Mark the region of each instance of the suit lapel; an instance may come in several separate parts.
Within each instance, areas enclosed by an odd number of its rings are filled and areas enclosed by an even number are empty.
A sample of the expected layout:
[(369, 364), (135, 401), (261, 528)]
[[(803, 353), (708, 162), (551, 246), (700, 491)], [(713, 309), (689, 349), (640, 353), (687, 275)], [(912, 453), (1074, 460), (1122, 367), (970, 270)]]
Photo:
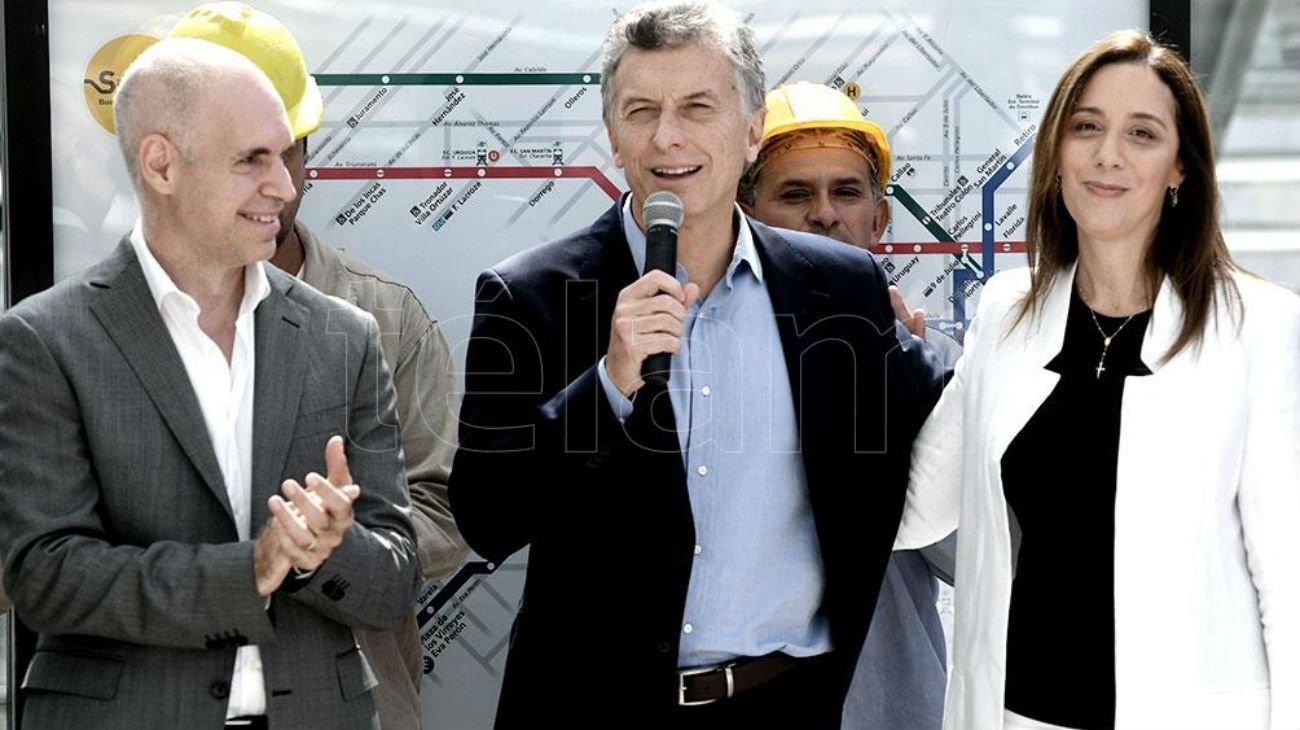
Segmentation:
[[(286, 296), (297, 282), (267, 266), (267, 275), (271, 285), (271, 293), (255, 311), (255, 364), (251, 520), (254, 529), (268, 518), (267, 499), (277, 493), (294, 430), (307, 368), (306, 330), (311, 317), (311, 312)], [(306, 475), (293, 475), (301, 481)]]
[(233, 514), (222, 474), (213, 450), (203, 414), (183, 363), (151, 294), (141, 266), (129, 242), (124, 240), (113, 255), (117, 267), (106, 270), (104, 277), (91, 285), (106, 291), (90, 308), (139, 379), (142, 387), (210, 491), (234, 522)]
[(600, 281), (602, 287), (614, 286), (613, 292), (602, 300), (602, 314), (612, 314), (619, 291), (640, 277), (623, 228), (622, 211), (625, 197), (594, 222), (590, 230), (590, 238), (582, 254), (578, 278)]
[[(1184, 311), (1181, 301), (1169, 277), (1165, 277), (1157, 294), (1141, 351), (1142, 362), (1154, 373), (1159, 371), (1165, 364), (1163, 360), (1177, 338), (1183, 321)], [(1232, 321), (1230, 316), (1224, 316), (1230, 309), (1221, 309), (1217, 313), (1222, 320), (1211, 319), (1213, 326), (1224, 326)]]
[[(1006, 341), (990, 341), (999, 371), (1008, 375), (995, 380), (998, 390), (991, 395), (1000, 406), (994, 410), (988, 431), (993, 453), (997, 454), (999, 463), (1010, 443), (1037, 411), (1059, 382), (1060, 374), (1048, 368), (1048, 364), (1062, 351), (1070, 301), (1077, 264), (1072, 264), (1061, 271), (1053, 280), (1038, 313), (1027, 317), (1013, 332), (1013, 336)], [(1002, 323), (987, 323), (995, 337), (1002, 335)]]
[[(584, 312), (579, 314), (570, 331), (579, 331), (588, 322), (595, 322), (597, 329), (597, 345), (594, 357), (598, 360), (609, 348), (609, 327), (619, 292), (642, 275), (637, 269), (623, 228), (622, 209), (627, 197), (623, 197), (593, 224), (573, 279), (596, 282), (596, 286), (577, 300), (584, 306), (594, 296), (596, 300), (596, 313), (590, 320)], [(662, 464), (672, 474), (681, 473), (683, 468), (675, 418), (667, 388), (646, 385), (634, 399), (633, 413), (625, 425), (637, 443), (647, 446), (654, 453), (672, 456)], [(572, 361), (582, 363), (581, 370), (590, 367), (590, 353), (571, 353)], [(682, 472), (680, 481), (685, 495), (685, 478)], [(569, 372), (568, 378), (576, 376), (577, 372)], [(575, 343), (583, 338), (571, 338)]]
[(750, 225), (763, 268), (765, 281), (775, 316), (792, 394), (801, 447), (824, 442), (816, 430), (828, 426), (828, 419), (804, 413), (804, 405), (820, 406), (828, 401), (801, 391), (807, 386), (812, 386), (824, 379), (807, 380), (801, 374), (803, 355), (807, 349), (801, 339), (815, 323), (828, 314), (832, 298), (819, 282), (815, 266), (770, 228), (744, 217), (744, 221)]

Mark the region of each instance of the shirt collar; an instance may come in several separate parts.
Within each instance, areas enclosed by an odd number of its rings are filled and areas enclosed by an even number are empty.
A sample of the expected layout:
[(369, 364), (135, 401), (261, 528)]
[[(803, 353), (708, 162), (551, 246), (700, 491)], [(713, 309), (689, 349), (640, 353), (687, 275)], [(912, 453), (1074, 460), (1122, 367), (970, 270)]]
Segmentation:
[[(733, 255), (723, 279), (726, 286), (730, 287), (733, 283), (733, 278), (741, 263), (745, 263), (757, 281), (763, 283), (762, 267), (747, 219), (738, 205), (736, 205), (734, 215), (739, 217), (740, 224), (733, 249)], [(624, 199), (621, 213), (624, 232), (638, 273), (643, 272), (645, 263), (646, 237), (637, 225), (632, 211), (632, 194), (627, 194)]]
[[(161, 312), (165, 300), (176, 297), (182, 302), (187, 302), (197, 309), (197, 304), (191, 296), (179, 289), (152, 252), (145, 240), (141, 223), (138, 219), (130, 234), (129, 239), (140, 263), (152, 297)], [(238, 316), (242, 318), (270, 294), (270, 285), (261, 261), (244, 267), (244, 293), (241, 302)]]

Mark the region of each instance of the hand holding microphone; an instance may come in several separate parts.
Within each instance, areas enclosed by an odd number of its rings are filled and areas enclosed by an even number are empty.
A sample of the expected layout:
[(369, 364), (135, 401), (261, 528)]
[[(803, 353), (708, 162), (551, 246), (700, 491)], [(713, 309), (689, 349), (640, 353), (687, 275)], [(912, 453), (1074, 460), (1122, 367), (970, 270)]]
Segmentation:
[(613, 315), (609, 350), (606, 356), (606, 370), (615, 387), (628, 397), (647, 382), (666, 382), (672, 355), (680, 350), (685, 314), (698, 298), (700, 289), (693, 282), (683, 286), (675, 280), (677, 230), (683, 220), (684, 212), (680, 199), (672, 193), (664, 191), (649, 195), (643, 207), (643, 218), (648, 232), (644, 275), (620, 292)]

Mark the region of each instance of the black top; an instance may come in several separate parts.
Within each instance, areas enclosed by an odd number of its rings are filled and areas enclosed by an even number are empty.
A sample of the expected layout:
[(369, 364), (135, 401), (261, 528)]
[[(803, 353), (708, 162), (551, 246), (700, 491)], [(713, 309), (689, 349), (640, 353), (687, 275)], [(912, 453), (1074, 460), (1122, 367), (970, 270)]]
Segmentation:
[[(1058, 384), (1006, 450), (1001, 461), (1003, 486), (1012, 517), (1019, 525), (1021, 540), (1014, 570), (1008, 630), (1005, 707), (1028, 718), (1083, 730), (1111, 730), (1114, 725), (1115, 699), (1114, 606), (1114, 511), (1122, 393), (1126, 377), (1151, 374), (1139, 357), (1150, 311), (1137, 314), (1120, 329), (1126, 318), (1094, 317), (1076, 293), (1072, 293), (1062, 351), (1045, 367), (1061, 375)], [(1098, 326), (1113, 338), (1102, 363), (1103, 339)]]

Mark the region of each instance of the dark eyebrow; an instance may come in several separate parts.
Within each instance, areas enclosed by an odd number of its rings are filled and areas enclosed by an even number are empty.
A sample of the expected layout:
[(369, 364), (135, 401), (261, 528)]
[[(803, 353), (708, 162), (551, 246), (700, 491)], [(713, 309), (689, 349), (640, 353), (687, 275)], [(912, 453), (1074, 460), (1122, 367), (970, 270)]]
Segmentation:
[(626, 107), (637, 103), (654, 104), (654, 101), (646, 97), (639, 97), (633, 96), (624, 99), (619, 107)]
[[(712, 100), (716, 100), (717, 96), (713, 91), (707, 90), (701, 90), (692, 93), (684, 97), (684, 101), (691, 101), (703, 99)], [(637, 103), (644, 103), (658, 105), (657, 101), (644, 97), (632, 96), (622, 100), (621, 107), (625, 107)]]
[(253, 148), (250, 148), (237, 153), (236, 158), (240, 160), (263, 157), (272, 155), (274, 153), (269, 148), (263, 147), (257, 147)]
[(1167, 129), (1167, 125), (1165, 121), (1157, 116), (1146, 112), (1137, 112), (1129, 116), (1136, 118), (1149, 120), (1159, 125), (1163, 129)]
[[(869, 179), (865, 176), (861, 177), (847, 177), (837, 178), (830, 181), (830, 186), (835, 187), (847, 185), (865, 186), (869, 186)], [(780, 184), (780, 188), (797, 187), (814, 187), (814, 182), (808, 179), (799, 177), (793, 177), (782, 180)]]
[[(1149, 120), (1157, 124), (1163, 129), (1169, 128), (1165, 121), (1156, 115), (1145, 112), (1135, 112), (1129, 116), (1135, 118)], [(1095, 107), (1077, 107), (1074, 111), (1075, 114), (1082, 113), (1087, 113), (1105, 117), (1105, 114), (1101, 110)]]

